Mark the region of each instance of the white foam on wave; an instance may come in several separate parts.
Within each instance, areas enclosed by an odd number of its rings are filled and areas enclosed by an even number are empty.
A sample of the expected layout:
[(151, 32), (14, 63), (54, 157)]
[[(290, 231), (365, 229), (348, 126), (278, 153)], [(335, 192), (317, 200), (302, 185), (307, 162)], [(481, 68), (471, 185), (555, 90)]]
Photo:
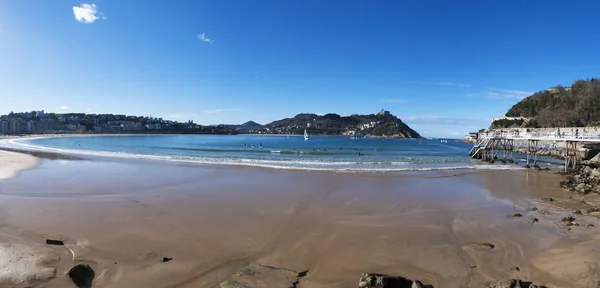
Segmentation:
[(362, 172), (392, 172), (415, 171), (461, 170), (473, 169), (480, 170), (509, 170), (522, 169), (524, 168), (512, 165), (501, 165), (465, 163), (460, 166), (442, 166), (420, 167), (408, 166), (415, 163), (405, 162), (369, 162), (351, 161), (329, 162), (318, 161), (296, 160), (253, 159), (245, 158), (220, 158), (154, 155), (90, 150), (66, 149), (55, 148), (29, 144), (23, 142), (26, 140), (32, 140), (46, 138), (48, 137), (5, 139), (0, 140), (0, 146), (24, 150), (52, 152), (62, 154), (81, 155), (107, 157), (129, 159), (139, 159), (196, 164), (207, 164), (230, 165), (245, 166), (276, 169), (293, 170), (328, 171), (343, 173)]

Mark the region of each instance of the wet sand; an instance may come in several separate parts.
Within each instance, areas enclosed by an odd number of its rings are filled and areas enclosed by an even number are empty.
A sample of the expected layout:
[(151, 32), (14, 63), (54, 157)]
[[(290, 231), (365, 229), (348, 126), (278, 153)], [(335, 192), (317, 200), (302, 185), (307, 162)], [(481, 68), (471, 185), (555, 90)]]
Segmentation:
[[(90, 265), (97, 272), (93, 287), (211, 287), (236, 276), (253, 278), (258, 287), (290, 287), (296, 272), (309, 270), (299, 281), (298, 287), (356, 287), (362, 272), (382, 273), (416, 279), (436, 287), (478, 287), (485, 281), (518, 278), (551, 287), (592, 287), (599, 279), (599, 230), (585, 226), (567, 227), (559, 221), (582, 204), (580, 199), (569, 199), (570, 194), (557, 188), (560, 177), (551, 173), (528, 171), (466, 171), (389, 174), (345, 174), (215, 166), (177, 165), (146, 161), (86, 160), (42, 160), (37, 168), (23, 171), (16, 177), (0, 182), (0, 287), (76, 287), (66, 275), (71, 266), (81, 263)], [(598, 223), (598, 215), (577, 215), (582, 224)], [(64, 239), (65, 246), (45, 245), (45, 239)], [(235, 274), (249, 267), (262, 273)], [(472, 243), (493, 243), (494, 249), (487, 249)], [(541, 201), (541, 197), (554, 197), (554, 202)], [(533, 217), (540, 219), (536, 224), (529, 224)], [(165, 264), (161, 257), (174, 258)], [(541, 210), (551, 211), (551, 215), (540, 214)], [(522, 217), (509, 217), (518, 212)]]

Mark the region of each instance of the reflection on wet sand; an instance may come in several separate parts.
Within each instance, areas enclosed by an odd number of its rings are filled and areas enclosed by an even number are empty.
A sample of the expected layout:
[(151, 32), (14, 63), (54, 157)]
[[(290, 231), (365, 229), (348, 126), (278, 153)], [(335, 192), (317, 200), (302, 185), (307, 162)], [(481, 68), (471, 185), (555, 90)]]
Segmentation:
[[(338, 174), (213, 166), (180, 166), (138, 161), (116, 162), (90, 161), (54, 161), (44, 160), (38, 169), (28, 170), (0, 185), (0, 200), (3, 206), (0, 219), (11, 235), (5, 243), (20, 242), (52, 260), (34, 261), (38, 270), (24, 273), (40, 273), (44, 269), (56, 269), (56, 276), (38, 280), (47, 287), (70, 287), (69, 270), (76, 264), (89, 265), (95, 272), (94, 287), (209, 287), (237, 276), (272, 284), (276, 287), (296, 281), (299, 287), (355, 287), (363, 271), (399, 275), (438, 287), (475, 287), (489, 280), (518, 278), (553, 287), (589, 287), (597, 275), (598, 259), (595, 235), (582, 227), (567, 232), (552, 219), (561, 215), (541, 215), (529, 208), (565, 210), (539, 200), (543, 196), (566, 198), (564, 191), (548, 189), (553, 185), (550, 174), (510, 171), (471, 172), (458, 174), (423, 173), (419, 175)], [(66, 245), (47, 247), (44, 239), (61, 239)], [(261, 267), (276, 267), (278, 272), (268, 273)], [(541, 220), (533, 225), (528, 222), (535, 216)], [(517, 212), (523, 217), (509, 217)]]

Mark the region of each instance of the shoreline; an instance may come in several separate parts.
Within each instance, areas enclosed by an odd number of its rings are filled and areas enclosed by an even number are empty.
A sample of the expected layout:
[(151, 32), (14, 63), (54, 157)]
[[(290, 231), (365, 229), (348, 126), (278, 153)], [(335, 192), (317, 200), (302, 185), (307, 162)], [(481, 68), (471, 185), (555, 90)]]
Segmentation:
[[(157, 161), (163, 161), (169, 163), (176, 163), (198, 165), (211, 165), (245, 167), (250, 167), (279, 170), (302, 171), (311, 171), (341, 173), (397, 173), (427, 171), (482, 170), (515, 170), (526, 169), (521, 165), (499, 165), (476, 162), (470, 163), (466, 162), (456, 165), (445, 166), (413, 167), (408, 167), (396, 166), (392, 163), (389, 167), (370, 167), (367, 165), (375, 165), (379, 163), (378, 161), (374, 162), (367, 161), (363, 162), (357, 161), (358, 166), (341, 168), (321, 166), (322, 164), (317, 162), (304, 166), (300, 165), (292, 166), (288, 166), (296, 162), (282, 163), (279, 161), (260, 159), (252, 159), (248, 161), (244, 160), (222, 158), (224, 159), (188, 156), (132, 154), (105, 151), (91, 150), (69, 150), (26, 144), (17, 144), (20, 146), (15, 146), (13, 141), (19, 142), (22, 140), (45, 138), (69, 137), (72, 135), (64, 135), (60, 136), (28, 137), (11, 138), (7, 143), (12, 143), (13, 146), (3, 147), (0, 144), (0, 149), (30, 154), (46, 155), (55, 158), (62, 157), (59, 155), (64, 155), (64, 157), (76, 160), (86, 157), (96, 157), (118, 159), (135, 159)], [(108, 137), (116, 135), (108, 134), (106, 135), (79, 135), (78, 137)], [(123, 134), (117, 136), (141, 136), (139, 135), (127, 135)], [(330, 165), (337, 165), (331, 161)]]

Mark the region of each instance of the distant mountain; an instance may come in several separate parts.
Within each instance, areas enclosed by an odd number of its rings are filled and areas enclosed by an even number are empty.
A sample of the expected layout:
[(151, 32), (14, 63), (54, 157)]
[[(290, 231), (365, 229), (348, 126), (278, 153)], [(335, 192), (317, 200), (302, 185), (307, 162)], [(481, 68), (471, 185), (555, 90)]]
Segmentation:
[(275, 121), (263, 126), (264, 133), (277, 134), (302, 134), (305, 128), (308, 134), (313, 135), (351, 135), (373, 137), (415, 138), (422, 138), (419, 134), (388, 111), (382, 110), (376, 114), (343, 116), (331, 113), (321, 116), (314, 114), (307, 113), (299, 114), (292, 118), (287, 118)]
[(594, 126), (600, 125), (600, 79), (593, 79), (581, 80), (576, 81), (569, 87), (565, 87), (559, 86), (538, 92), (524, 99), (511, 107), (506, 114), (505, 118), (494, 121), (490, 127), (495, 128), (524, 127), (561, 127)]
[(258, 131), (259, 130), (263, 128), (263, 125), (253, 121), (247, 121), (246, 123), (240, 124), (224, 125), (237, 130), (236, 131), (239, 133), (257, 133)]
[(264, 126), (260, 124), (253, 121), (249, 121), (244, 123), (238, 126), (241, 128), (260, 128)]

